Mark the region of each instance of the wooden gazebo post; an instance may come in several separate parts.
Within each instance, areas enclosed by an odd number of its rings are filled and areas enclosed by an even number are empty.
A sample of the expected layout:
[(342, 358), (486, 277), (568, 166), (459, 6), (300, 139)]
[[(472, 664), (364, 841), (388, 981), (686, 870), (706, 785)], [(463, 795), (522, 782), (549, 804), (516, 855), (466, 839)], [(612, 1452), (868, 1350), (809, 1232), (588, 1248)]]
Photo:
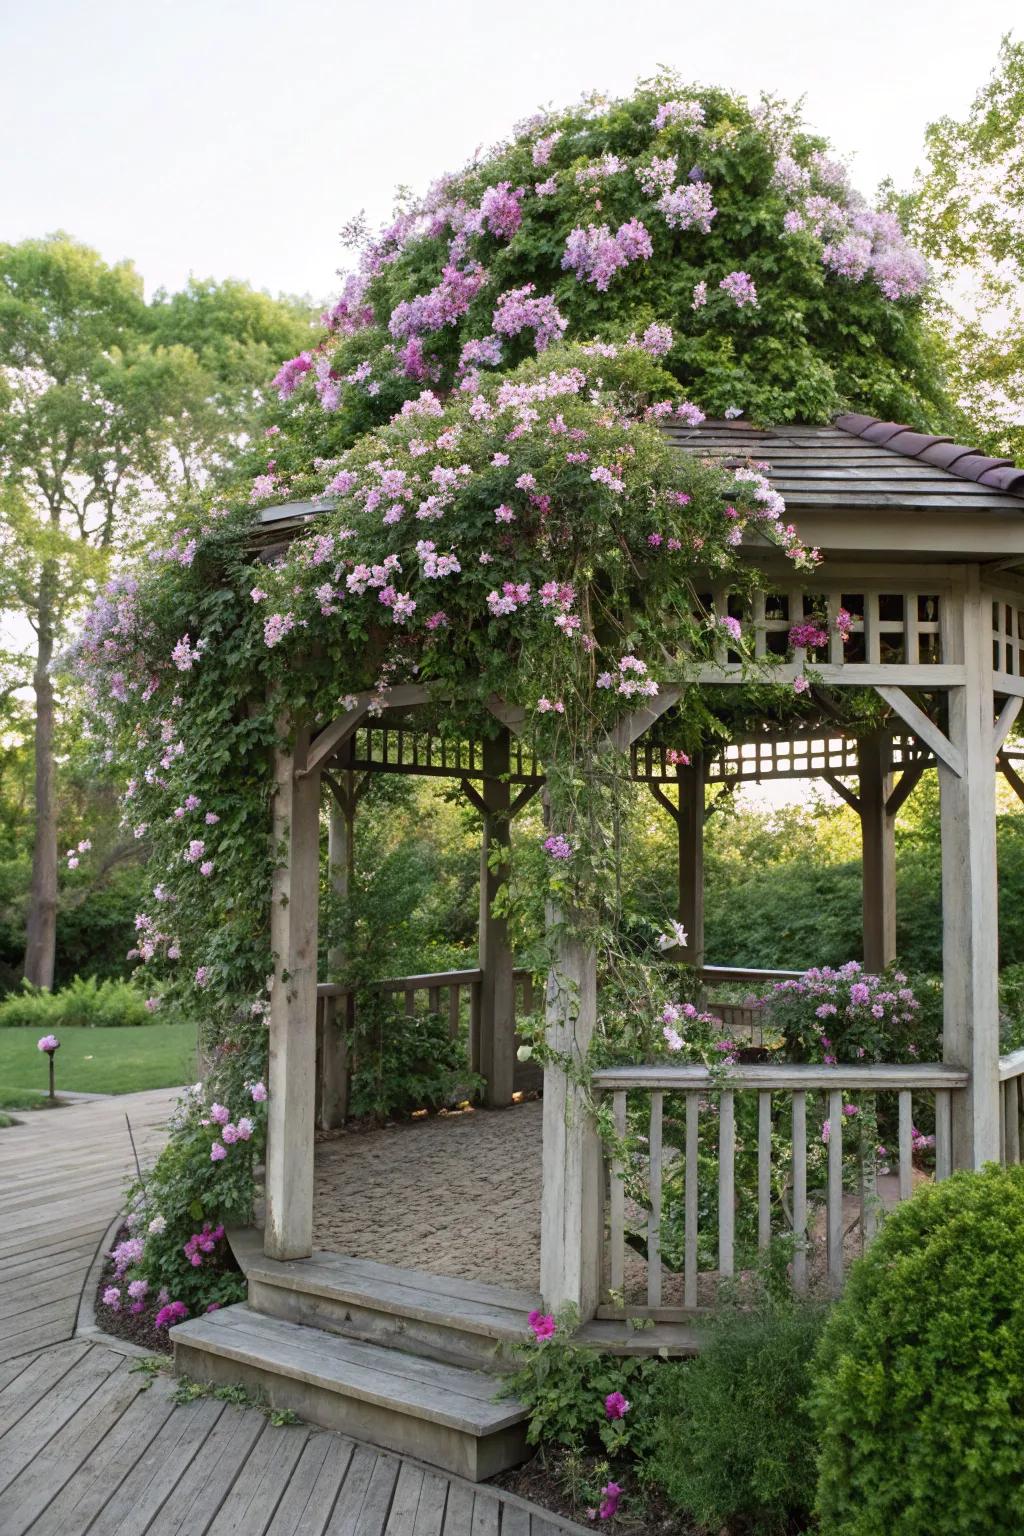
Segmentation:
[(948, 688), (948, 738), (959, 759), (960, 772), (941, 756), (938, 760), (942, 865), (944, 1025), (943, 1060), (970, 1070), (968, 1091), (953, 1096), (953, 1167), (977, 1168), (1000, 1157), (997, 874), (994, 763), (997, 747), (994, 723), (991, 598), (981, 590), (979, 566), (971, 565), (964, 571), (964, 583), (944, 605), (943, 654), (946, 661), (964, 667), (964, 684)]
[(279, 722), (279, 743), (275, 750), (272, 828), (275, 864), (272, 889), (271, 942), (276, 960), (270, 1007), (268, 1142), (266, 1162), (266, 1195), (265, 1254), (278, 1260), (308, 1257), (312, 1251), (319, 855), (320, 771), (305, 764), (310, 738), (309, 727), (284, 717)]

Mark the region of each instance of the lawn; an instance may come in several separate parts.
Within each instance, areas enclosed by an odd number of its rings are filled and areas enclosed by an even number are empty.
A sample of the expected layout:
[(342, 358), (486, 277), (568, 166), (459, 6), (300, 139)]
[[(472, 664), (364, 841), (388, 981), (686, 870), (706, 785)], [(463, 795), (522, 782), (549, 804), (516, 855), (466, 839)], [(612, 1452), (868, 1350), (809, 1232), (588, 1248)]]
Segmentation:
[[(56, 1083), (58, 1096), (61, 1090), (118, 1094), (187, 1084), (196, 1078), (196, 1029), (194, 1025), (154, 1023), (146, 1026), (118, 1028), (63, 1027), (58, 1032), (61, 1044), (56, 1056)], [(37, 1031), (22, 1027), (0, 1028), (0, 1110), (31, 1107), (32, 1090), (46, 1091), (48, 1060), (37, 1048)]]

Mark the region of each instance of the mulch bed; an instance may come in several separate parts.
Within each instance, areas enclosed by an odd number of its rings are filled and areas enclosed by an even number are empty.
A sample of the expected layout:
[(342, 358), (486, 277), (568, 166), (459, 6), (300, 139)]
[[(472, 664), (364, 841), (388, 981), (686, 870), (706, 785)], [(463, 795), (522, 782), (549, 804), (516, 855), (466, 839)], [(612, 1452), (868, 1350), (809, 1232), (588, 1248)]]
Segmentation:
[[(94, 1298), (95, 1324), (104, 1332), (137, 1345), (150, 1353), (169, 1356), (173, 1352), (166, 1328), (158, 1330), (154, 1327), (154, 1319), (159, 1309), (155, 1302), (146, 1305), (141, 1313), (133, 1314), (126, 1306), (117, 1312), (102, 1302), (103, 1292), (110, 1284), (115, 1284), (113, 1263), (109, 1258), (105, 1259)], [(127, 1226), (121, 1226), (111, 1247), (131, 1235)]]
[[(616, 1518), (612, 1521), (588, 1520), (586, 1506), (574, 1504), (570, 1495), (563, 1452), (539, 1451), (528, 1463), (490, 1479), (490, 1485), (522, 1497), (564, 1518), (571, 1519), (585, 1526), (593, 1524), (594, 1530), (622, 1536), (699, 1536), (700, 1528), (694, 1526), (656, 1494), (637, 1489), (633, 1478), (622, 1478), (624, 1492)], [(575, 1476), (588, 1483), (596, 1482), (592, 1470), (597, 1465), (598, 1457), (585, 1457), (575, 1470)]]

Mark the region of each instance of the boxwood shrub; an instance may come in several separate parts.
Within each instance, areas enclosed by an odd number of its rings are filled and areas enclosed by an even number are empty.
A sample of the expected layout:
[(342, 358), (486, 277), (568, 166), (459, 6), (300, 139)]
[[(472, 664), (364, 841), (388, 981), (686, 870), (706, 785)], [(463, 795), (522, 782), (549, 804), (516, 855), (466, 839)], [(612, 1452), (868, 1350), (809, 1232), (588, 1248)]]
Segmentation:
[(823, 1529), (833, 1536), (989, 1536), (993, 1532), (1024, 1531), (1024, 1166), (1003, 1170), (991, 1165), (979, 1173), (960, 1173), (942, 1184), (926, 1186), (889, 1216), (868, 1254), (853, 1267), (845, 1292), (830, 1315), (815, 1361), (811, 1403), (820, 1438), (817, 1506)]

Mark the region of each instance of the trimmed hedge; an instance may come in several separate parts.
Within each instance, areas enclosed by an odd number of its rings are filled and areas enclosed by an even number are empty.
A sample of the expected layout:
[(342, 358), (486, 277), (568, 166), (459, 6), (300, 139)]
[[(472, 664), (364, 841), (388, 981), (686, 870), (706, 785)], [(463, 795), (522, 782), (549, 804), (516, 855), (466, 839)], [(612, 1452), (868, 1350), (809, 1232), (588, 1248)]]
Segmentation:
[(941, 1184), (926, 1186), (888, 1217), (867, 1255), (853, 1267), (845, 1292), (830, 1314), (815, 1361), (811, 1404), (820, 1439), (817, 1509), (824, 1530), (832, 1536), (985, 1536), (995, 1532), (1024, 1532), (1024, 1167), (989, 1167), (978, 1173), (962, 1173)]

